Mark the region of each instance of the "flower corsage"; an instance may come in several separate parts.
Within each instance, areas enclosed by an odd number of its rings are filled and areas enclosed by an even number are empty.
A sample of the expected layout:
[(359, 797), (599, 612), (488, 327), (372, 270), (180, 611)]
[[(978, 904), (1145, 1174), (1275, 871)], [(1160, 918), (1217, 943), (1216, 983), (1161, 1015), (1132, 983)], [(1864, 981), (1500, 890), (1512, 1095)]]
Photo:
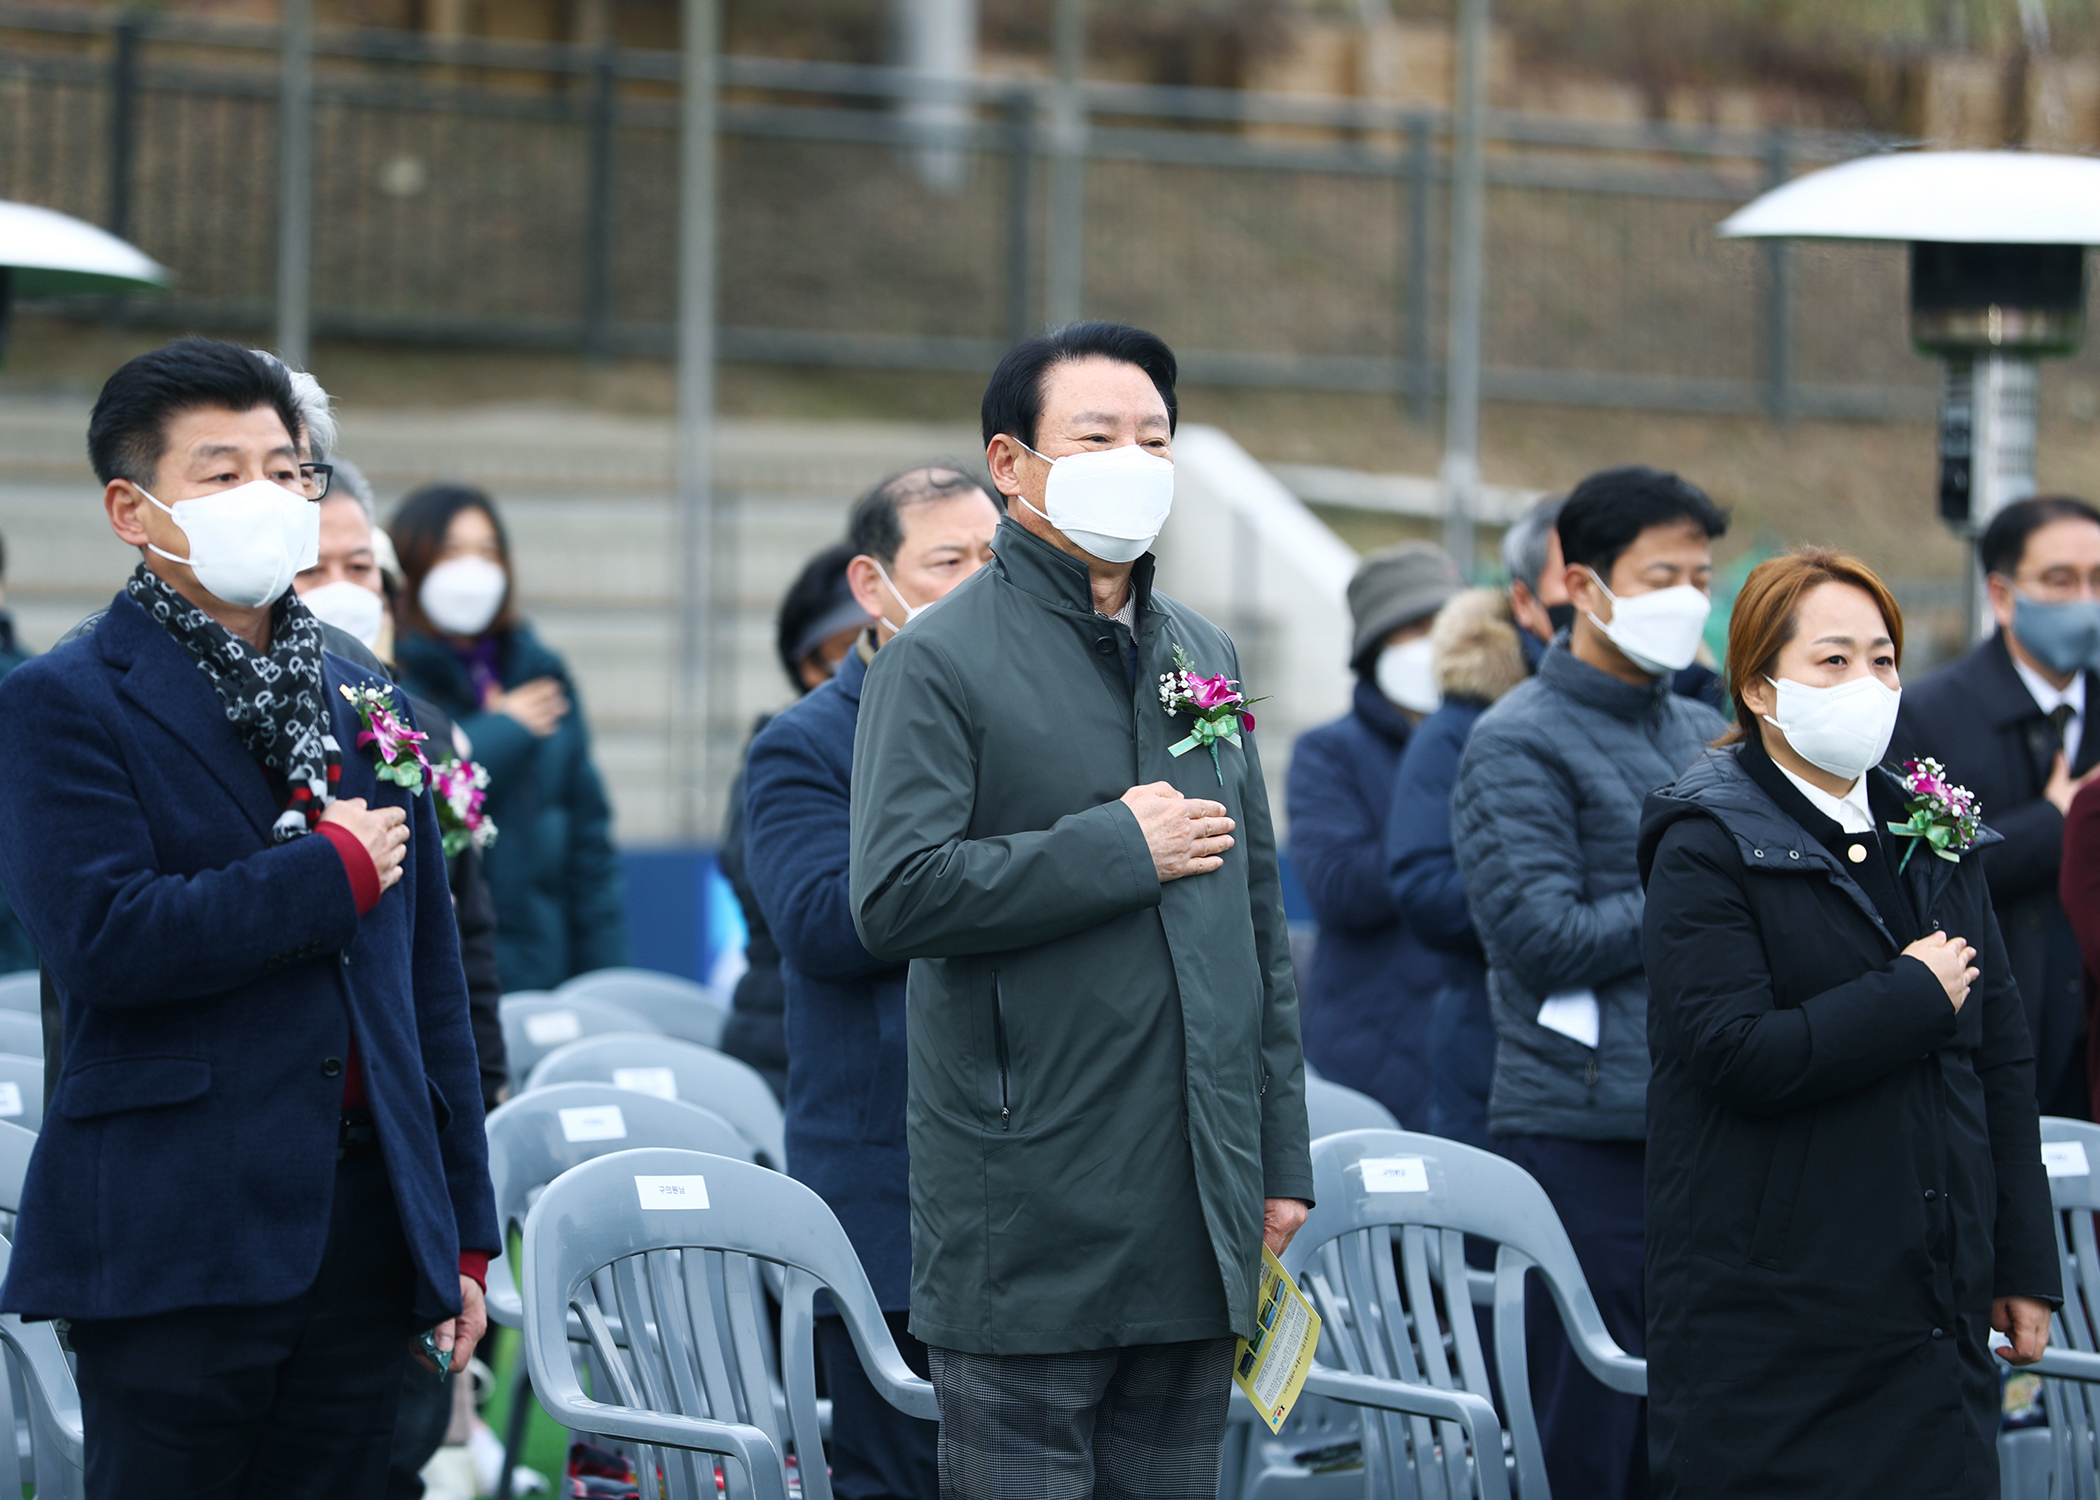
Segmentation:
[(1934, 758), (1921, 758), (1904, 761), (1901, 778), (1909, 798), (1905, 806), (1910, 816), (1906, 822), (1886, 825), (1891, 833), (1914, 840), (1898, 867), (1901, 873), (1919, 847), (1929, 847), (1936, 857), (1955, 863), (1975, 843), (1980, 826), (1979, 802), (1973, 791), (1948, 781), (1944, 766)]
[(359, 711), (365, 726), (356, 739), (358, 747), (374, 746), (375, 771), (379, 779), (404, 787), (412, 797), (432, 787), (444, 854), (451, 859), (470, 845), (484, 849), (494, 841), (498, 829), (484, 811), (489, 775), (485, 767), (448, 751), (433, 763), (423, 751), (429, 735), (409, 728), (398, 716), (391, 689), (367, 684), (356, 688), (342, 686), (342, 695)]
[(1160, 677), (1159, 694), (1164, 711), (1171, 717), (1187, 711), (1195, 717), (1190, 735), (1168, 749), (1174, 758), (1201, 747), (1209, 751), (1220, 786), (1224, 782), (1216, 743), (1222, 739), (1239, 746), (1241, 731), (1253, 732), (1256, 718), (1247, 709), (1264, 699), (1248, 699), (1239, 690), (1240, 684), (1221, 675), (1207, 677), (1198, 675), (1184, 649), (1176, 644), (1173, 657), (1175, 670)]

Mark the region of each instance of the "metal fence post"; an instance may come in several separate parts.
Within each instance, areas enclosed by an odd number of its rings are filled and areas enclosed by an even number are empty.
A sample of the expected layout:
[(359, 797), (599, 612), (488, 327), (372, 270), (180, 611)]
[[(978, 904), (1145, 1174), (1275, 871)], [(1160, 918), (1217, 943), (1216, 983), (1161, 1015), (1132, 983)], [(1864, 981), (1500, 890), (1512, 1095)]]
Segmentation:
[(1082, 315), (1084, 235), (1085, 107), (1080, 89), (1086, 50), (1086, 0), (1058, 0), (1056, 23), (1057, 78), (1052, 117), (1052, 174), (1046, 298), (1047, 321), (1055, 326), (1077, 321)]
[(670, 765), (681, 835), (696, 840), (711, 832), (714, 723), (720, 708), (718, 688), (728, 675), (714, 659), (720, 644), (714, 622), (714, 451), (717, 265), (716, 261), (718, 0), (683, 0), (682, 106), (680, 151), (676, 491), (680, 578), (680, 627)]
[(612, 315), (612, 220), (614, 209), (614, 166), (618, 76), (616, 44), (609, 40), (599, 49), (593, 62), (589, 117), (583, 299), (583, 347), (587, 354), (601, 358), (610, 352)]
[(1445, 446), (1440, 476), (1445, 508), (1444, 546), (1464, 578), (1475, 573), (1475, 523), (1480, 488), (1479, 437), (1485, 210), (1484, 135), (1486, 53), (1489, 36), (1489, 0), (1460, 0), (1458, 19), (1458, 61), (1454, 103), (1454, 154), (1452, 178), (1451, 245)]
[(275, 336), (278, 355), (294, 368), (306, 368), (310, 357), (313, 226), (313, 87), (312, 78), (313, 0), (283, 0), (278, 135), (278, 239)]
[(1008, 205), (1005, 328), (1009, 344), (1028, 337), (1032, 324), (1032, 262), (1035, 240), (1033, 162), (1035, 147), (1035, 99), (1028, 90), (1018, 90), (1007, 100), (1008, 182)]
[(108, 82), (109, 93), (107, 121), (108, 177), (107, 227), (118, 239), (129, 239), (131, 231), (132, 180), (136, 133), (136, 100), (139, 72), (139, 49), (145, 21), (137, 11), (125, 10), (115, 18)]
[[(1766, 295), (1765, 400), (1768, 417), (1779, 424), (1790, 421), (1793, 406), (1791, 342), (1789, 241), (1774, 237), (1764, 242), (1767, 277)], [(1791, 179), (1791, 150), (1786, 130), (1775, 127), (1768, 136), (1766, 151), (1767, 191)]]
[(1410, 115), (1407, 124), (1406, 188), (1405, 311), (1405, 399), (1410, 418), (1425, 422), (1430, 409), (1430, 282), (1431, 122), (1426, 113)]

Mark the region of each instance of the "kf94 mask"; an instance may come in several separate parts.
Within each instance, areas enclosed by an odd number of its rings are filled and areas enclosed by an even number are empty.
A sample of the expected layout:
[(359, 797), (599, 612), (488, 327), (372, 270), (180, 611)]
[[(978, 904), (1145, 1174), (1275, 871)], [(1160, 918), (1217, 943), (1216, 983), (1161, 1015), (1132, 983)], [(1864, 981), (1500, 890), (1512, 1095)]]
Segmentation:
[(319, 504), (270, 480), (257, 480), (226, 490), (183, 499), (170, 507), (139, 486), (139, 494), (168, 514), (187, 539), (190, 553), (187, 559), (148, 544), (150, 550), (167, 559), (188, 564), (205, 590), (230, 604), (249, 609), (273, 603), (289, 589), (296, 574), (318, 562)]
[(1021, 446), (1050, 465), (1044, 510), (1016, 497), (1088, 553), (1108, 563), (1134, 562), (1152, 546), (1172, 511), (1175, 464), (1135, 445), (1068, 455), (1052, 460), (1025, 444)]

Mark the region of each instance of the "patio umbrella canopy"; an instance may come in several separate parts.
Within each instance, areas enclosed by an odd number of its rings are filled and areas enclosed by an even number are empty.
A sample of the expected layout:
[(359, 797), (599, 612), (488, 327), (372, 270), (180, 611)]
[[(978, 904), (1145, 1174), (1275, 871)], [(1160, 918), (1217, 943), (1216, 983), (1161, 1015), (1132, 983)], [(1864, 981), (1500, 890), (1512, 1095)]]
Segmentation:
[(13, 295), (113, 294), (160, 289), (171, 283), (173, 273), (126, 242), (89, 223), (44, 207), (0, 200), (0, 269), (6, 270)]

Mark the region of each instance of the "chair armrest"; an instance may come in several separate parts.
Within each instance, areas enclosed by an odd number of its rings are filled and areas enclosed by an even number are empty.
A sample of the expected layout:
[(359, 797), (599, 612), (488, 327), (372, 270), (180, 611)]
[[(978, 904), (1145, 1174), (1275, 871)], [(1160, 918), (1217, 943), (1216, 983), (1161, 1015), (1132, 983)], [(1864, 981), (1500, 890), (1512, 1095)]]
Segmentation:
[(1308, 1370), (1303, 1391), (1356, 1405), (1460, 1422), (1472, 1447), (1481, 1500), (1508, 1500), (1508, 1484), (1500, 1422), (1490, 1402), (1470, 1392), (1447, 1390), (1407, 1382), (1352, 1373), (1317, 1365)]
[(929, 1382), (913, 1374), (908, 1374), (904, 1378), (892, 1381), (885, 1379), (878, 1386), (878, 1391), (890, 1405), (907, 1415), (938, 1422), (940, 1413), (934, 1389)]
[(2100, 1355), (2052, 1346), (2045, 1349), (2039, 1363), (2014, 1368), (2050, 1377), (2100, 1383)]
[(740, 1461), (751, 1479), (757, 1500), (787, 1500), (778, 1450), (762, 1430), (746, 1424), (736, 1424), (604, 1404), (586, 1398), (580, 1401), (535, 1391), (550, 1416), (571, 1430), (600, 1433), (625, 1440), (732, 1457)]
[(1645, 1397), (1648, 1391), (1648, 1373), (1645, 1359), (1625, 1354), (1602, 1330), (1595, 1340), (1578, 1340), (1576, 1346), (1579, 1358), (1589, 1372), (1610, 1389), (1626, 1394)]
[(64, 1460), (75, 1469), (84, 1469), (83, 1421), (74, 1380), (54, 1333), (50, 1324), (25, 1325), (17, 1315), (0, 1316), (0, 1338), (14, 1351), (23, 1368), (31, 1399), (39, 1405), (57, 1435)]

